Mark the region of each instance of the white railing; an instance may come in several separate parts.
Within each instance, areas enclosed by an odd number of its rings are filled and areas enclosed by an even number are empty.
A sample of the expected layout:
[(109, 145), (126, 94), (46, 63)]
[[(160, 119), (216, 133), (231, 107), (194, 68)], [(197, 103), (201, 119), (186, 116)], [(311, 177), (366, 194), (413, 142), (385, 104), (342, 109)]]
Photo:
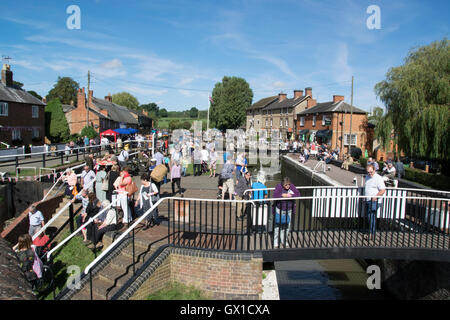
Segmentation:
[[(261, 200), (232, 200), (210, 199), (187, 198), (181, 197), (167, 197), (159, 200), (148, 210), (142, 215), (130, 226), (105, 250), (85, 268), (84, 273), (86, 274), (100, 261), (120, 242), (131, 232), (154, 210), (164, 201), (172, 200), (187, 201), (193, 201), (216, 202), (225, 203), (229, 202), (234, 203), (240, 202), (240, 203), (256, 205)], [(272, 198), (264, 199), (264, 201), (281, 201), (304, 200), (330, 200), (331, 197), (336, 200), (341, 199), (362, 199), (375, 198), (374, 196), (354, 195), (334, 195), (330, 196), (326, 195), (327, 196), (316, 196), (281, 198)], [(418, 197), (412, 196), (405, 196), (400, 199), (420, 200), (439, 201), (449, 201), (449, 199), (445, 198)], [(390, 199), (399, 199), (399, 196), (388, 195), (390, 196), (382, 196), (377, 198)], [(316, 187), (317, 190), (323, 187)], [(260, 188), (255, 190), (261, 190)]]
[(83, 229), (90, 224), (98, 217), (102, 214), (107, 210), (108, 210), (114, 205), (121, 202), (118, 201), (125, 196), (127, 196), (127, 194), (123, 193), (109, 204), (108, 206), (104, 208), (98, 213), (93, 217), (89, 218), (89, 220), (80, 226), (80, 227), (67, 237), (51, 250), (47, 253), (47, 259), (50, 259), (51, 255), (66, 243), (69, 241), (77, 234)]
[[(65, 210), (69, 208), (72, 203), (69, 200), (69, 202), (65, 204), (63, 208), (61, 209), (54, 215), (52, 217), (38, 232), (34, 234), (32, 238), (33, 240), (36, 238), (48, 228)], [(86, 190), (90, 188), (96, 180), (92, 180), (87, 186), (84, 186), (82, 190)]]
[[(0, 156), (0, 161), (3, 159), (22, 157), (32, 157), (40, 155), (52, 154), (56, 153), (57, 154), (64, 154), (62, 155), (66, 157), (65, 152), (70, 152), (70, 156), (74, 154), (76, 150), (84, 150), (94, 148), (108, 148), (106, 147), (113, 145), (115, 148), (118, 143), (116, 142), (112, 142), (108, 144), (90, 145), (88, 146), (75, 148), (68, 150), (63, 149), (59, 150), (53, 150), (44, 152), (30, 153), (17, 154), (13, 155), (8, 155)], [(151, 140), (127, 140), (122, 142), (122, 144), (135, 143), (151, 142)]]

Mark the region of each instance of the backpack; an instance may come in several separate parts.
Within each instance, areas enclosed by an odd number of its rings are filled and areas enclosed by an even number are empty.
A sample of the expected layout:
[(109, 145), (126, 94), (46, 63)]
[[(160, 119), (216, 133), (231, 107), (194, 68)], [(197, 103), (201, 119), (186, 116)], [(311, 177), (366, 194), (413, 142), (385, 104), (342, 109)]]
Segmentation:
[(166, 175), (168, 171), (167, 167), (163, 164), (160, 164), (153, 169), (151, 173), (151, 178), (156, 182), (161, 182), (164, 178)]

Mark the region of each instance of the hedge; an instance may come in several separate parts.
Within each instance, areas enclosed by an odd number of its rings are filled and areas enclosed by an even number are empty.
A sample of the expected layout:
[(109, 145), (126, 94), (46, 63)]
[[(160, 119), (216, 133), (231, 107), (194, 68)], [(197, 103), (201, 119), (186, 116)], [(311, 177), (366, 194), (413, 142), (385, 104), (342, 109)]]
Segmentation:
[(405, 168), (405, 179), (414, 182), (436, 189), (450, 191), (450, 177), (431, 173), (427, 173), (422, 170), (409, 168)]

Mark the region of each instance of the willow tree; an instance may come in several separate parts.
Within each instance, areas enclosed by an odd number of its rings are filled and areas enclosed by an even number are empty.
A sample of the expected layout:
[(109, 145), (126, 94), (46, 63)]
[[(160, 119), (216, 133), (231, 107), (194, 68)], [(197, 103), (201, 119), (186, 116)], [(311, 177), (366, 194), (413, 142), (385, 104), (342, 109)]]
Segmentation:
[(386, 107), (386, 113), (379, 122), (376, 134), (385, 146), (394, 133), (396, 137), (399, 148), (409, 155), (429, 159), (436, 159), (442, 163), (450, 161), (450, 41), (445, 38), (426, 46), (411, 50), (405, 60), (404, 65), (391, 68), (386, 75), (386, 79), (375, 85), (375, 92), (384, 103)]

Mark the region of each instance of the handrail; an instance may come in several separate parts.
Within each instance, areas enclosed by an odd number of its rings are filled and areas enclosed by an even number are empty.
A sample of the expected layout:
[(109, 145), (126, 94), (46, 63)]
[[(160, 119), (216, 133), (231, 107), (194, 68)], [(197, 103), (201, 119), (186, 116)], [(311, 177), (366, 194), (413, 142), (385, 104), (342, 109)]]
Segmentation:
[[(105, 250), (85, 268), (84, 273), (87, 274), (93, 266), (94, 266), (107, 254), (112, 250), (117, 243), (121, 241), (155, 209), (165, 200), (195, 201), (220, 202), (228, 202), (235, 203), (237, 202), (254, 204), (260, 202), (260, 200), (232, 200), (210, 199), (187, 198), (181, 197), (166, 197), (159, 200), (130, 226)], [(264, 201), (280, 201), (287, 200), (285, 201), (298, 200), (316, 200), (321, 198), (325, 199), (336, 198), (336, 199), (343, 198), (362, 198), (360, 199), (372, 198), (399, 199), (397, 198), (406, 199), (418, 199), (422, 200), (425, 199), (433, 201), (447, 201), (450, 199), (442, 198), (414, 197), (410, 196), (402, 197), (398, 195), (394, 196), (395, 195), (388, 196), (384, 195), (379, 197), (360, 195), (325, 195), (323, 196), (293, 197), (289, 198), (276, 198), (264, 199)]]
[[(437, 193), (450, 194), (450, 191), (437, 190), (431, 189), (426, 189), (404, 188), (400, 188), (386, 187), (386, 190), (397, 190), (406, 191), (427, 192), (432, 192)], [(364, 187), (352, 186), (321, 186), (321, 188), (338, 189), (350, 189), (354, 188), (355, 189), (362, 188)], [(245, 195), (248, 192), (256, 191), (275, 190), (275, 188), (263, 188), (259, 189), (246, 189), (244, 192)], [(316, 188), (313, 186), (294, 186), (298, 189), (311, 189)]]
[[(33, 240), (47, 229), (49, 225), (59, 217), (72, 203), (69, 201), (60, 211), (53, 216), (52, 217), (38, 232), (33, 235), (32, 240)], [(90, 183), (83, 187), (80, 191), (83, 190), (87, 190), (95, 181), (96, 180), (92, 180)]]
[[(12, 155), (6, 155), (0, 156), (0, 160), (3, 158), (25, 157), (32, 157), (36, 155), (50, 154), (55, 153), (63, 153), (69, 150), (61, 149), (63, 150), (57, 150), (41, 152), (33, 153), (28, 153)], [(81, 147), (70, 149), (70, 152), (71, 151), (87, 149), (92, 148), (104, 147), (113, 144), (115, 147), (118, 143), (116, 142), (110, 142), (112, 143), (106, 144), (92, 145)], [(125, 144), (134, 142), (138, 143), (140, 141), (142, 143), (143, 142), (151, 142), (151, 140), (142, 140), (136, 141), (138, 140), (127, 140), (122, 142), (122, 144)]]
[(107, 206), (100, 211), (93, 217), (89, 218), (89, 220), (82, 225), (77, 229), (70, 235), (67, 237), (61, 242), (51, 250), (47, 253), (47, 259), (50, 259), (51, 254), (57, 250), (71, 239), (84, 228), (91, 223), (99, 216), (105, 212), (107, 210), (108, 210), (119, 201), (122, 197), (127, 195), (124, 193), (118, 197)]

